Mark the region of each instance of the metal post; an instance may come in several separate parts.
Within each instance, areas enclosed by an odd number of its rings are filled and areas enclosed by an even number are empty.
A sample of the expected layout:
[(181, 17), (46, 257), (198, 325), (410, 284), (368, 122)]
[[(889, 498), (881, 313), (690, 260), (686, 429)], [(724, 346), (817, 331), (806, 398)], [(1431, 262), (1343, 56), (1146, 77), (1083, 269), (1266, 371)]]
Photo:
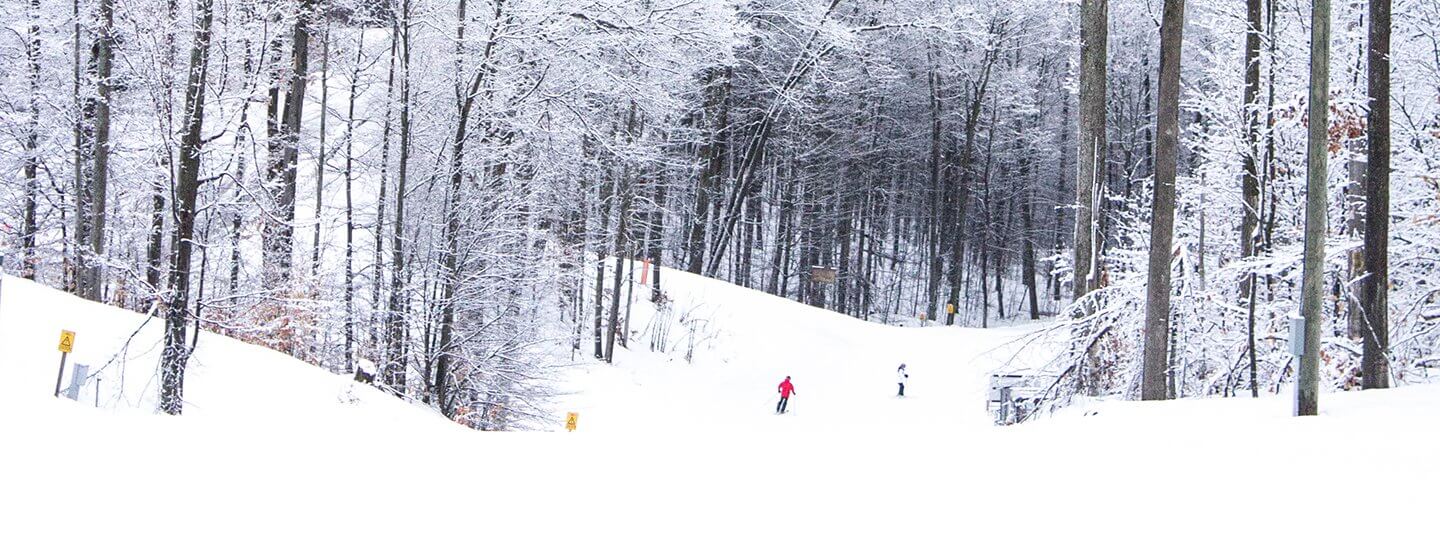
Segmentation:
[(65, 368), (68, 353), (62, 352), (59, 370), (55, 386), (54, 397), (58, 397)]
[(1008, 385), (999, 389), (1000, 394), (1001, 406), (1000, 412), (1002, 425), (1010, 425), (1010, 411), (1012, 407), (1011, 394), (1011, 389)]

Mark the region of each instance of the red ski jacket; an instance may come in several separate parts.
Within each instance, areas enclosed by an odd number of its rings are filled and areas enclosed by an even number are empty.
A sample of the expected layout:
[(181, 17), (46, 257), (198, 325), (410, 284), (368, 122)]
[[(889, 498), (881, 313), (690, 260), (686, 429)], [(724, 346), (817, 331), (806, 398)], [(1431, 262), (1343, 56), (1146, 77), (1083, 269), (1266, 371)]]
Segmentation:
[(785, 380), (780, 383), (778, 387), (780, 394), (782, 398), (788, 398), (791, 394), (795, 393), (795, 389), (793, 385), (789, 380)]

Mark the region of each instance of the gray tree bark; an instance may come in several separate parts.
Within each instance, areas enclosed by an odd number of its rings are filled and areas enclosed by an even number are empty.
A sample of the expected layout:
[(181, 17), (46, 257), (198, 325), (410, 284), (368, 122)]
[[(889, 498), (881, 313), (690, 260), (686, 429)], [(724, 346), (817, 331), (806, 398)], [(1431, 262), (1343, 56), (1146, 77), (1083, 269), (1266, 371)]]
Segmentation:
[(41, 0), (29, 0), (29, 24), (25, 41), (25, 50), (28, 72), (29, 99), (26, 132), (23, 138), (24, 163), (22, 167), (25, 180), (21, 235), (21, 277), (34, 280), (36, 272), (35, 260), (36, 238), (38, 233), (37, 210), (39, 195), (38, 177), (39, 158), (37, 151), (39, 134), (40, 104), (40, 48), (41, 44), (39, 18), (41, 14)]
[[(265, 288), (270, 291), (288, 286), (292, 274), (298, 150), (305, 91), (308, 75), (309, 41), (316, 0), (301, 0), (292, 34), (291, 66), (288, 74), (289, 84), (284, 96), (283, 112), (268, 144), (270, 164), (267, 178), (274, 214), (266, 219), (262, 232), (265, 268), (262, 274)], [(280, 105), (277, 101), (280, 97), (278, 88), (271, 93), (271, 110), (273, 114)]]
[(1307, 155), (1307, 178), (1302, 289), (1302, 315), (1304, 319), (1304, 353), (1299, 363), (1295, 415), (1312, 416), (1318, 414), (1319, 362), (1324, 272), (1324, 242), (1326, 234), (1326, 223), (1328, 151), (1329, 44), (1331, 20), (1330, 0), (1314, 0), (1312, 14)]
[(411, 112), (410, 108), (411, 88), (410, 66), (411, 48), (411, 23), (412, 5), (411, 0), (404, 0), (395, 30), (401, 37), (400, 67), (401, 71), (400, 98), (397, 182), (395, 193), (395, 210), (392, 241), (391, 280), (386, 312), (387, 346), (385, 365), (382, 369), (384, 384), (393, 392), (404, 394), (406, 390), (408, 368), (406, 358), (405, 330), (407, 304), (405, 300), (406, 256), (405, 231), (405, 216), (411, 132)]
[(1166, 382), (1171, 312), (1171, 268), (1176, 189), (1175, 184), (1178, 150), (1180, 73), (1184, 16), (1184, 0), (1166, 0), (1162, 18), (1160, 64), (1157, 115), (1157, 138), (1155, 148), (1155, 182), (1147, 288), (1145, 343), (1141, 394), (1143, 400), (1162, 400), (1168, 397)]
[(1368, 389), (1389, 387), (1388, 284), (1388, 250), (1390, 163), (1390, 57), (1391, 0), (1369, 0), (1368, 94), (1369, 102), (1369, 120), (1367, 126), (1367, 141), (1368, 145), (1364, 242), (1365, 267), (1368, 273), (1362, 287), (1362, 302), (1366, 323), (1363, 332), (1362, 387)]
[(1076, 182), (1076, 222), (1074, 252), (1073, 298), (1077, 299), (1095, 289), (1098, 263), (1095, 259), (1095, 235), (1097, 207), (1096, 193), (1106, 176), (1106, 125), (1108, 0), (1081, 0), (1081, 44), (1078, 171)]
[(98, 98), (95, 102), (92, 148), (92, 170), (88, 193), (89, 204), (84, 217), (88, 222), (85, 228), (85, 244), (82, 248), (88, 250), (85, 264), (81, 271), (80, 288), (81, 296), (92, 301), (101, 301), (103, 294), (104, 257), (110, 146), (111, 102), (112, 88), (111, 81), (114, 37), (113, 18), (113, 0), (100, 0), (98, 5), (99, 27), (95, 42), (94, 58)]
[(184, 375), (190, 350), (186, 343), (187, 327), (192, 320), (188, 305), (191, 261), (201, 160), (202, 130), (213, 12), (213, 0), (196, 0), (196, 34), (190, 57), (179, 159), (179, 170), (174, 202), (175, 224), (172, 240), (173, 253), (169, 275), (170, 298), (166, 304), (165, 329), (161, 366), (161, 385), (160, 410), (175, 416), (182, 412)]

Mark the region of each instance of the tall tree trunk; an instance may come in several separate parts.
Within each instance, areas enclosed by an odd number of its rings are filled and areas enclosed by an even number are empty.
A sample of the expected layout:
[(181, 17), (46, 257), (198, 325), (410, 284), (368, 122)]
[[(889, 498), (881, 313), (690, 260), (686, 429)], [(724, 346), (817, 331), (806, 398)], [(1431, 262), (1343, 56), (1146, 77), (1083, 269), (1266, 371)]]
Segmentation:
[[(1241, 239), (1241, 257), (1248, 260), (1257, 254), (1259, 215), (1261, 211), (1259, 172), (1257, 162), (1259, 151), (1258, 139), (1260, 66), (1260, 38), (1263, 28), (1261, 0), (1246, 0), (1247, 14), (1247, 26), (1246, 30), (1243, 102), (1244, 135), (1242, 200)], [(1247, 353), (1250, 365), (1252, 397), (1258, 397), (1258, 362), (1255, 347), (1254, 289), (1257, 275), (1252, 271), (1241, 280), (1240, 297), (1247, 305)]]
[(371, 270), (371, 314), (369, 326), (369, 340), (373, 347), (370, 351), (377, 356), (376, 369), (377, 373), (386, 364), (384, 339), (380, 332), (386, 332), (385, 308), (382, 304), (382, 294), (384, 290), (384, 255), (386, 223), (387, 188), (390, 181), (391, 134), (393, 129), (392, 112), (395, 95), (395, 75), (399, 49), (399, 16), (392, 21), (385, 93), (384, 117), (381, 135), (381, 149), (378, 180), (379, 190), (376, 199), (376, 208), (373, 229), (373, 260)]
[[(1273, 249), (1273, 233), (1277, 220), (1277, 211), (1278, 191), (1276, 187), (1277, 160), (1276, 156), (1275, 117), (1276, 59), (1277, 38), (1276, 25), (1276, 0), (1269, 0), (1266, 6), (1266, 25), (1269, 63), (1268, 61), (1266, 92), (1267, 96), (1265, 125), (1265, 182), (1269, 193), (1264, 231), (1264, 248), (1267, 252)], [(1267, 275), (1267, 284), (1271, 278)]]
[(39, 19), (41, 15), (41, 0), (30, 0), (28, 16), (30, 20), (25, 41), (25, 52), (27, 60), (29, 96), (27, 125), (23, 139), (23, 156), (24, 196), (21, 235), (21, 277), (34, 280), (36, 275), (36, 238), (38, 234), (37, 209), (39, 196), (38, 173), (40, 159), (37, 151), (39, 134), (40, 106), (40, 69), (41, 47)]
[(651, 282), (652, 291), (651, 296), (652, 302), (658, 302), (663, 295), (660, 282), (664, 248), (663, 243), (664, 235), (664, 217), (667, 206), (666, 202), (668, 186), (665, 171), (663, 167), (656, 172), (659, 177), (655, 185), (654, 203), (655, 207), (650, 214), (649, 225), (649, 248), (647, 256), (650, 260), (652, 265), (653, 278)]
[[(316, 0), (300, 0), (292, 35), (291, 66), (287, 74), (289, 85), (284, 95), (283, 112), (268, 144), (271, 155), (268, 175), (269, 193), (273, 204), (272, 215), (266, 220), (262, 231), (265, 260), (263, 279), (265, 287), (270, 292), (289, 287), (293, 262), (296, 186), (299, 142), (305, 92), (308, 76), (309, 41)], [(272, 116), (277, 112), (279, 95), (278, 84), (272, 89), (270, 105)]]
[[(1062, 96), (1059, 150), (1060, 156), (1060, 165), (1057, 176), (1056, 200), (1062, 202), (1067, 201), (1066, 192), (1069, 184), (1066, 172), (1070, 170), (1071, 166), (1069, 159), (1071, 145), (1069, 141), (1070, 127), (1070, 100), (1068, 96)], [(1057, 261), (1064, 249), (1063, 242), (1065, 236), (1064, 232), (1064, 204), (1055, 204), (1054, 219), (1053, 255)], [(1051, 299), (1058, 306), (1062, 296), (1061, 277), (1055, 272), (1059, 262), (1052, 262), (1050, 275), (1051, 291)]]
[(407, 320), (407, 307), (405, 285), (406, 252), (405, 235), (405, 202), (407, 194), (408, 166), (410, 152), (411, 122), (410, 100), (411, 96), (410, 58), (412, 49), (411, 32), (412, 0), (403, 0), (399, 22), (395, 29), (401, 36), (400, 66), (401, 70), (397, 182), (395, 193), (395, 212), (392, 241), (391, 282), (387, 304), (387, 350), (383, 381), (391, 391), (403, 395), (407, 390), (406, 330)]
[(329, 40), (330, 26), (327, 18), (321, 38), (321, 62), (320, 73), (321, 93), (318, 144), (316, 155), (316, 171), (314, 213), (315, 223), (313, 229), (311, 261), (311, 279), (316, 282), (311, 285), (318, 290), (320, 283), (321, 238), (325, 174), (328, 158), (327, 141), (328, 110)]
[[(460, 96), (457, 125), (451, 142), (448, 197), (445, 206), (446, 223), (442, 261), (441, 295), (437, 303), (440, 313), (437, 348), (438, 356), (433, 377), (436, 400), (442, 414), (450, 418), (453, 411), (452, 399), (448, 394), (450, 368), (458, 355), (454, 341), (455, 303), (461, 276), (459, 250), (463, 221), (460, 207), (464, 190), (464, 160), (469, 120), (483, 84), (491, 70), (490, 61), (497, 35), (502, 24), (503, 0), (496, 0), (493, 5), (494, 11), (490, 30), (474, 74)], [(457, 7), (461, 17), (458, 31), (457, 50), (463, 46), (466, 0), (461, 0)]]
[(191, 260), (198, 195), (205, 93), (213, 15), (213, 0), (196, 0), (196, 29), (188, 73), (175, 202), (175, 226), (172, 242), (173, 257), (170, 265), (169, 284), (171, 295), (166, 304), (165, 333), (161, 364), (161, 383), (160, 410), (168, 414), (177, 415), (182, 412), (184, 375), (191, 348), (186, 344), (187, 327), (190, 323), (189, 295)]
[(1022, 280), (1028, 295), (1029, 318), (1036, 321), (1040, 318), (1036, 273), (1035, 250), (1035, 233), (1032, 214), (1034, 195), (1033, 178), (1031, 171), (1030, 159), (1027, 153), (1028, 146), (1017, 144), (1020, 155), (1019, 179), (1023, 182), (1020, 207), (1023, 240), (1022, 251)]
[[(1242, 202), (1241, 231), (1241, 257), (1248, 259), (1256, 254), (1258, 219), (1261, 207), (1257, 159), (1258, 155), (1260, 60), (1261, 35), (1263, 28), (1261, 0), (1246, 0), (1247, 25), (1245, 38), (1243, 106), (1244, 134)], [(1249, 289), (1253, 286), (1254, 278), (1253, 273), (1241, 282), (1240, 297), (1246, 302), (1249, 297)]]
[(1304, 353), (1299, 363), (1295, 415), (1300, 416), (1318, 415), (1319, 363), (1324, 273), (1324, 243), (1326, 232), (1328, 145), (1329, 49), (1331, 13), (1330, 0), (1314, 0), (1312, 8), (1307, 159), (1307, 177), (1302, 290), (1302, 315), (1304, 319)]
[(112, 86), (111, 82), (114, 39), (113, 16), (113, 0), (98, 0), (99, 26), (95, 40), (94, 64), (96, 71), (97, 98), (95, 102), (92, 171), (88, 194), (90, 204), (87, 209), (86, 245), (88, 261), (83, 270), (80, 293), (84, 297), (93, 301), (102, 301), (103, 293), (104, 257), (110, 144), (111, 104)]
[[(940, 76), (933, 66), (929, 76), (929, 96), (931, 127), (929, 157), (928, 161), (930, 186), (930, 215), (928, 249), (929, 276), (926, 292), (926, 320), (936, 320), (940, 289), (944, 268), (944, 260), (941, 246), (946, 244), (946, 233), (948, 226), (949, 192), (948, 187), (942, 184), (941, 172), (942, 124), (942, 102), (939, 95), (941, 82)], [(953, 321), (953, 316), (946, 316), (949, 320)]]
[(1079, 148), (1077, 156), (1078, 168), (1076, 183), (1076, 222), (1074, 252), (1073, 298), (1078, 299), (1094, 289), (1099, 275), (1095, 233), (1099, 199), (1097, 192), (1106, 176), (1106, 151), (1107, 147), (1106, 126), (1108, 0), (1081, 0), (1081, 42)]
[(623, 184), (618, 189), (617, 195), (620, 199), (614, 242), (614, 249), (615, 265), (611, 290), (611, 305), (609, 311), (604, 358), (607, 363), (614, 363), (615, 345), (620, 323), (619, 319), (621, 299), (625, 273), (625, 264), (627, 256), (627, 231), (630, 207), (626, 174), (622, 174), (619, 181)]
[[(355, 108), (358, 92), (358, 82), (362, 72), (362, 63), (364, 59), (364, 32), (358, 32), (356, 40), (355, 69), (351, 72), (349, 94), (347, 106), (345, 145), (345, 218), (346, 224), (344, 284), (345, 292), (346, 317), (344, 325), (345, 359), (346, 373), (354, 371), (354, 327), (355, 315), (354, 310), (355, 282), (354, 259), (355, 254), (354, 237), (355, 227), (353, 197), (354, 128), (355, 122)], [(384, 182), (382, 174), (381, 181), (382, 186)]]
[[(164, 170), (152, 185), (151, 204), (151, 229), (148, 240), (146, 255), (146, 282), (150, 289), (155, 292), (157, 302), (164, 278), (164, 232), (166, 205), (166, 198), (175, 184), (174, 160), (171, 145), (167, 142), (160, 151), (160, 165)], [(176, 62), (176, 27), (180, 25), (178, 0), (167, 0), (166, 5), (166, 19), (173, 26), (165, 32), (163, 65), (166, 72), (162, 77), (163, 91), (163, 125), (167, 133), (174, 131), (174, 95)], [(247, 76), (251, 72), (249, 39), (246, 39), (244, 70)]]
[(89, 172), (85, 166), (88, 162), (88, 149), (91, 142), (89, 121), (93, 119), (93, 98), (82, 97), (82, 43), (84, 39), (80, 6), (80, 0), (72, 0), (72, 99), (75, 115), (72, 126), (73, 136), (73, 172), (72, 187), (74, 195), (74, 224), (73, 239), (68, 247), (72, 258), (67, 263), (65, 280), (67, 290), (82, 295), (84, 269), (90, 264), (87, 252), (89, 222), (87, 217), (90, 197)]
[(594, 293), (595, 301), (593, 313), (593, 333), (594, 359), (606, 360), (604, 344), (604, 280), (606, 272), (607, 258), (604, 235), (609, 231), (609, 219), (615, 191), (615, 186), (618, 181), (607, 165), (600, 165), (605, 171), (598, 187), (597, 214), (599, 222), (595, 232), (597, 239), (594, 244), (596, 260)]
[(688, 252), (687, 271), (698, 275), (705, 271), (705, 255), (709, 250), (707, 242), (707, 232), (710, 221), (712, 192), (717, 188), (728, 155), (729, 113), (729, 93), (731, 85), (731, 70), (727, 68), (712, 70), (705, 90), (707, 98), (706, 111), (716, 110), (714, 119), (707, 119), (709, 124), (709, 140), (701, 147), (701, 160), (703, 168), (696, 188), (694, 206), (686, 243)]
[[(780, 192), (778, 217), (776, 218), (777, 226), (774, 241), (776, 245), (770, 267), (770, 277), (767, 285), (769, 294), (783, 297), (787, 296), (787, 289), (784, 285), (784, 276), (788, 274), (786, 270), (790, 263), (790, 249), (792, 245), (793, 199), (796, 188), (797, 180), (792, 174), (783, 179), (777, 179), (777, 188)], [(791, 165), (789, 169), (793, 171), (793, 156), (787, 156), (784, 161)]]
[(1181, 55), (1184, 20), (1184, 0), (1165, 0), (1161, 32), (1161, 51), (1157, 114), (1157, 142), (1154, 162), (1156, 168), (1147, 290), (1145, 345), (1141, 394), (1143, 400), (1162, 400), (1168, 398), (1167, 380), (1171, 311), (1171, 268), (1176, 189), (1175, 185), (1178, 151)]
[(1369, 102), (1369, 120), (1367, 124), (1367, 168), (1364, 248), (1366, 275), (1362, 288), (1362, 304), (1365, 316), (1362, 382), (1365, 389), (1389, 387), (1388, 284), (1388, 250), (1390, 166), (1390, 56), (1391, 0), (1369, 0), (1368, 98)]

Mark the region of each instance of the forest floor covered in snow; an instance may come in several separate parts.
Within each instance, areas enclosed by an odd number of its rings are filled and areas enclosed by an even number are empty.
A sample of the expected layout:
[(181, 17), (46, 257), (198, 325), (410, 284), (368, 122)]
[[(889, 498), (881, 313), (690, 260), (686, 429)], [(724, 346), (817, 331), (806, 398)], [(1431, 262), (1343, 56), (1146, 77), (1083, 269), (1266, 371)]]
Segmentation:
[[(506, 538), (941, 538), (970, 537), (1187, 538), (1423, 538), (1434, 534), (1433, 488), (1440, 479), (1440, 385), (1322, 396), (1320, 417), (1292, 419), (1288, 397), (1085, 403), (1021, 426), (993, 427), (985, 408), (987, 375), (1042, 360), (1043, 342), (1016, 357), (1017, 345), (1039, 327), (998, 329), (896, 328), (867, 323), (718, 282), (668, 270), (664, 276), (671, 312), (657, 314), (639, 294), (631, 318), (632, 344), (608, 367), (581, 355), (563, 384), (552, 432), (488, 433), (469, 431), (431, 412), (274, 352), (209, 334), (202, 336), (187, 382), (185, 416), (153, 415), (159, 320), (86, 302), (7, 275), (0, 293), (0, 538), (290, 538), (469, 537)], [(72, 359), (101, 372), (99, 385), (82, 387), (79, 402), (53, 398), (60, 329), (78, 332)], [(798, 389), (787, 416), (774, 415), (775, 385), (788, 374)], [(906, 362), (913, 378), (905, 399), (895, 398), (895, 366)], [(566, 411), (581, 413), (577, 432), (564, 433), (561, 422)]]

